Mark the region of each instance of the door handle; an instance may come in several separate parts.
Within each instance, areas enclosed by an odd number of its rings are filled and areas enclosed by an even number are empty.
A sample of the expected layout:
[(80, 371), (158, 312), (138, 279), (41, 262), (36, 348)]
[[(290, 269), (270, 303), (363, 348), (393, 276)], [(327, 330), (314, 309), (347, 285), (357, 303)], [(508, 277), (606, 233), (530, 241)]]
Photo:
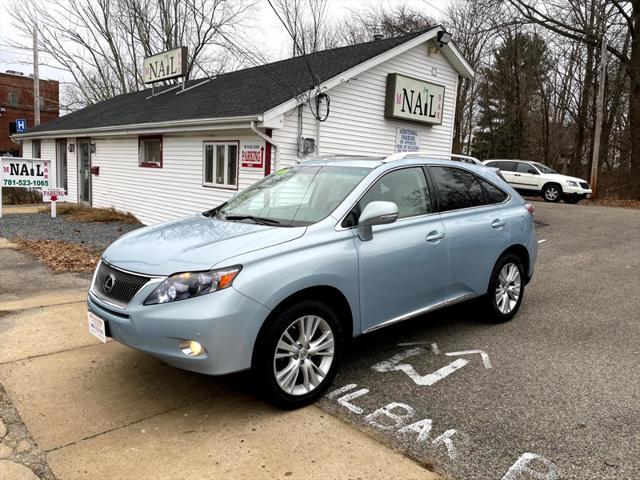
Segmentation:
[(432, 243), (437, 243), (442, 239), (445, 237), (445, 232), (435, 231), (431, 231), (426, 237), (426, 241)]
[(514, 176), (521, 176), (521, 174), (517, 173), (515, 173)]
[(499, 229), (505, 226), (506, 224), (506, 220), (497, 218), (499, 219), (494, 219), (491, 225), (493, 229)]

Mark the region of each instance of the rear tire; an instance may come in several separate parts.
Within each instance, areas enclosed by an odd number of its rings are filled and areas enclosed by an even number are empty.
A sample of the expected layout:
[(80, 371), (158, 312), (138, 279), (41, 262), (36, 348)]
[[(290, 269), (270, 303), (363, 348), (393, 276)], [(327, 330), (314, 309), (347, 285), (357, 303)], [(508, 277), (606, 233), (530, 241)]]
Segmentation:
[(283, 409), (294, 409), (310, 404), (319, 398), (333, 382), (341, 360), (344, 347), (344, 334), (342, 326), (335, 312), (325, 303), (313, 300), (303, 300), (286, 308), (274, 319), (269, 327), (258, 340), (252, 366), (254, 376), (263, 393), (269, 401)]
[(549, 183), (544, 186), (542, 190), (542, 195), (545, 201), (550, 202), (556, 203), (560, 201), (562, 197), (562, 189), (560, 185), (553, 183)]
[(485, 314), (485, 320), (490, 323), (503, 323), (511, 320), (517, 313), (524, 297), (525, 281), (525, 273), (523, 267), (522, 260), (516, 255), (512, 253), (508, 253), (499, 258), (494, 267), (486, 296), (483, 298)]

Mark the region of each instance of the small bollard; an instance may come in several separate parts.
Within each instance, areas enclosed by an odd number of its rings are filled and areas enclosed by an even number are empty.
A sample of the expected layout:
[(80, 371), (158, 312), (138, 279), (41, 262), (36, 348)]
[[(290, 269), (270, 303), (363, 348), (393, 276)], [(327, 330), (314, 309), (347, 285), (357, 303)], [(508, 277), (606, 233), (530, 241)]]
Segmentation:
[(57, 195), (51, 195), (51, 218), (56, 218), (57, 212), (56, 214)]

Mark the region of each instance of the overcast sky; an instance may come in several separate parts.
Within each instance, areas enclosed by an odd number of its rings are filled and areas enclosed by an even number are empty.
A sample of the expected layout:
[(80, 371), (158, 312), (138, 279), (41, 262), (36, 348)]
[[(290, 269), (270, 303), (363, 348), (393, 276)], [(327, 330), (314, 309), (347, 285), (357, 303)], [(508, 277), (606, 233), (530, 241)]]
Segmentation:
[[(256, 26), (250, 29), (250, 37), (254, 37), (254, 44), (260, 45), (266, 57), (275, 60), (285, 57), (290, 50), (289, 37), (265, 0), (258, 0), (258, 9), (254, 15)], [(7, 43), (12, 39), (16, 39), (19, 34), (18, 30), (12, 25), (13, 21), (10, 14), (11, 0), (0, 0), (0, 71), (15, 70), (23, 72), (27, 74), (32, 73), (31, 54), (17, 51), (8, 47)], [(328, 0), (330, 17), (337, 18), (351, 10), (358, 10), (370, 5), (387, 5), (406, 4), (411, 7), (423, 10), (431, 17), (439, 20), (442, 16), (442, 12), (451, 0)], [(69, 80), (69, 75), (59, 70), (45, 66), (40, 66), (40, 74), (43, 79)], [(270, 40), (265, 42), (265, 37)]]

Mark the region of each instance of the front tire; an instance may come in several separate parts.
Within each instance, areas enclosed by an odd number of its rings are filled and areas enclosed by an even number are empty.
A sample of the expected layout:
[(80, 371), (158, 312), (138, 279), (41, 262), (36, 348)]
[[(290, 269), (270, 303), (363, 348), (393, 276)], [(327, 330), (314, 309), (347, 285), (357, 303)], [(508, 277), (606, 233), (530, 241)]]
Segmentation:
[(303, 300), (288, 307), (279, 314), (258, 341), (257, 349), (253, 363), (253, 372), (265, 396), (274, 404), (284, 409), (295, 409), (314, 402), (325, 392), (332, 382), (338, 370), (344, 347), (344, 334), (342, 326), (335, 312), (325, 303), (313, 300)]
[(520, 307), (524, 295), (525, 277), (522, 261), (517, 255), (510, 253), (501, 257), (495, 264), (491, 277), (487, 294), (484, 299), (486, 316), (486, 320), (491, 323), (502, 323), (511, 320), (517, 313)]
[(545, 201), (550, 202), (556, 203), (560, 201), (562, 197), (562, 189), (560, 185), (553, 183), (544, 186), (542, 191), (542, 195)]

